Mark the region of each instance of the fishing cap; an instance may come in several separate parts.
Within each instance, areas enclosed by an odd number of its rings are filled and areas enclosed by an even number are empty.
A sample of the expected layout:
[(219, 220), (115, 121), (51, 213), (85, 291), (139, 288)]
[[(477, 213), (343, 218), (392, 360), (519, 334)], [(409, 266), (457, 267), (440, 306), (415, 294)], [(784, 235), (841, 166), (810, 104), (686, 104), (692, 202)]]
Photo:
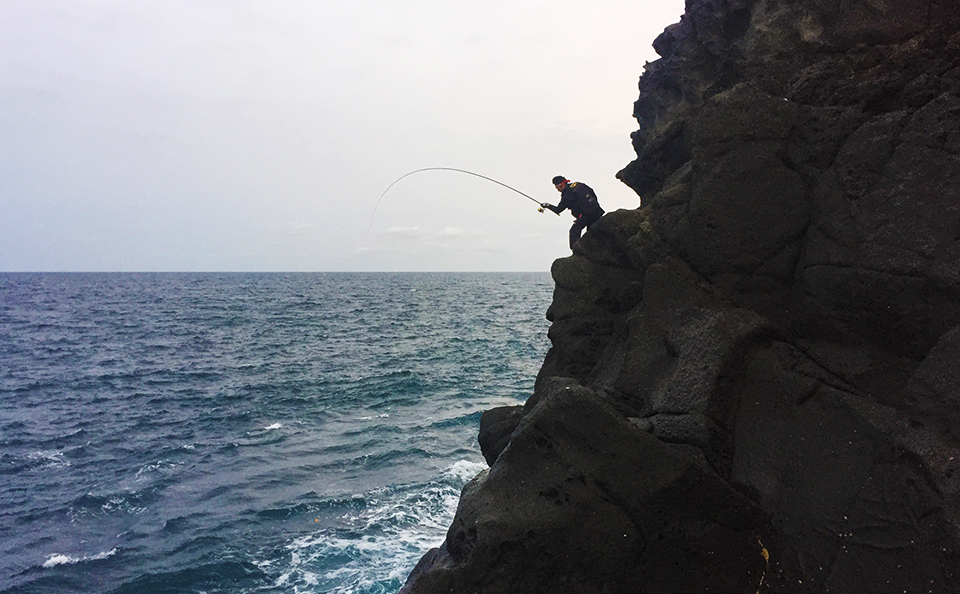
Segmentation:
[(557, 185), (562, 183), (563, 182), (567, 179), (563, 176), (555, 176), (552, 180), (553, 185)]

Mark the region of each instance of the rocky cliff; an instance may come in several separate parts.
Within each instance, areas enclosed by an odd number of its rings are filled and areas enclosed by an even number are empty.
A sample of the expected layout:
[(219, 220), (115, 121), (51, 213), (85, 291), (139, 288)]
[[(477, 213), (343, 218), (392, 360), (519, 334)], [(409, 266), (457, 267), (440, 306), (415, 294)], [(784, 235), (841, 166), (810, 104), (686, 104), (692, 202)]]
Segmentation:
[(685, 15), (653, 42), (661, 59), (646, 66), (634, 112), (641, 128), (631, 136), (638, 157), (617, 175), (642, 196), (642, 208), (607, 214), (552, 271), (557, 286), (549, 312), (551, 348), (526, 406), (486, 412), (479, 439), (490, 466), (466, 487), (446, 542), (423, 558), (403, 589), (408, 593), (793, 593), (960, 593), (960, 0), (688, 0)]

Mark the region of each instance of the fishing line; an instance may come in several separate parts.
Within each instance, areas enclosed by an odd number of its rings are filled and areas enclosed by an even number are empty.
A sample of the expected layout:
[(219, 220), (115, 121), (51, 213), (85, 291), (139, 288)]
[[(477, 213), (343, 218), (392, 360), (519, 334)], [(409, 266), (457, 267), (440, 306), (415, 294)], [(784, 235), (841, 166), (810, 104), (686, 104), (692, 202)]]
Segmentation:
[(539, 208), (540, 202), (527, 194), (521, 191), (495, 179), (473, 172), (467, 170), (447, 167), (428, 167), (409, 172), (400, 177), (390, 184), (379, 197), (372, 214), (368, 231), (372, 228), (372, 224), (375, 216), (376, 211), (384, 195), (396, 184), (403, 179), (414, 174), (427, 171), (433, 171), (437, 170), (458, 172), (478, 177), (497, 184), (513, 191), (536, 203)]

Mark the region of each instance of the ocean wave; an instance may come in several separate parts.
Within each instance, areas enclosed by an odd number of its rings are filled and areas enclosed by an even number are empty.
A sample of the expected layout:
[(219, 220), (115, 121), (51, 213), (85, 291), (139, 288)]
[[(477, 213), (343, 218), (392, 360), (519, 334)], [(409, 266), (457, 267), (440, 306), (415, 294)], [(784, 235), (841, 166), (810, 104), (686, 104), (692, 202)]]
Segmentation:
[[(326, 527), (314, 533), (295, 538), (285, 546), (286, 552), (283, 558), (261, 559), (255, 564), (273, 579), (273, 587), (285, 591), (320, 591), (341, 594), (354, 594), (360, 592), (395, 592), (423, 554), (440, 544), (453, 517), (463, 485), (484, 468), (484, 464), (468, 460), (460, 460), (450, 465), (428, 483), (385, 487), (365, 493), (362, 506), (356, 509), (342, 509), (337, 528)], [(311, 505), (305, 504), (288, 510), (306, 513)]]
[[(406, 433), (405, 429), (394, 424), (386, 422), (378, 422), (365, 425), (354, 429), (344, 430), (341, 435), (345, 438), (353, 439), (368, 435), (381, 436), (400, 435)], [(357, 421), (367, 422), (386, 419), (389, 419), (389, 414), (374, 416), (370, 415), (356, 418)]]
[(250, 437), (261, 437), (266, 435), (283, 427), (283, 423), (279, 422), (276, 422), (247, 432), (246, 431), (246, 435)]
[(39, 450), (22, 455), (16, 455), (4, 454), (0, 459), (0, 474), (15, 474), (26, 471), (57, 470), (71, 466), (70, 460), (66, 458), (66, 453), (61, 450)]
[(53, 554), (40, 566), (47, 569), (60, 565), (75, 564), (83, 562), (103, 560), (112, 556), (118, 552), (118, 548), (116, 548), (90, 556), (79, 557), (74, 557), (62, 554)]
[(165, 459), (142, 465), (136, 472), (134, 477), (137, 482), (142, 482), (150, 479), (157, 474), (168, 474), (174, 471), (184, 463)]
[(479, 410), (468, 414), (436, 421), (432, 422), (430, 426), (435, 429), (445, 429), (453, 427), (465, 426), (469, 425), (474, 426), (478, 425), (483, 411), (479, 411)]
[[(482, 275), (40, 275), (7, 286), (16, 299), (44, 298), (23, 310), (24, 320), (57, 320), (37, 335), (18, 324), (13, 341), (0, 346), (11, 365), (0, 373), (0, 405), (19, 414), (0, 423), (0, 502), (19, 527), (0, 563), (0, 582), (11, 576), (20, 591), (96, 591), (117, 594), (157, 591), (291, 594), (297, 592), (395, 593), (424, 551), (442, 541), (464, 484), (485, 468), (475, 440), (480, 409), (515, 402), (530, 391), (547, 343), (544, 318), (529, 302), (548, 304), (553, 286), (548, 274), (539, 277)], [(84, 564), (113, 547), (120, 551), (97, 567)]]
[(485, 463), (468, 460), (460, 460), (451, 465), (445, 472), (444, 475), (457, 481), (464, 484), (475, 477), (475, 476), (488, 467)]
[(131, 492), (97, 495), (89, 492), (73, 500), (66, 511), (68, 516), (74, 518), (104, 515), (138, 515), (144, 513), (157, 498), (157, 493), (148, 492)]
[(181, 534), (195, 527), (206, 516), (200, 513), (190, 514), (190, 515), (174, 517), (166, 520), (161, 528), (160, 533), (166, 535)]
[(175, 571), (143, 574), (111, 591), (111, 594), (140, 594), (147, 592), (251, 592), (262, 591), (263, 573), (254, 563), (226, 559)]
[(328, 516), (332, 514), (340, 513), (341, 515), (353, 512), (355, 513), (366, 508), (368, 503), (363, 496), (354, 496), (343, 498), (334, 498), (302, 503), (285, 507), (272, 508), (259, 511), (256, 515), (260, 518), (273, 520), (290, 518), (291, 516), (306, 515), (306, 516), (319, 514)]

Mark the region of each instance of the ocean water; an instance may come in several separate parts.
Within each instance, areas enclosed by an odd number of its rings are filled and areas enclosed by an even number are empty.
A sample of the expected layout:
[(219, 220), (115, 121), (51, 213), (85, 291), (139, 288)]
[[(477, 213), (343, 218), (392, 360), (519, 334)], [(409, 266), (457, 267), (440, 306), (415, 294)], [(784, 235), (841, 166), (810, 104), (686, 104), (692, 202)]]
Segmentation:
[(475, 438), (483, 409), (524, 402), (549, 345), (544, 315), (554, 287), (547, 273), (122, 274), (0, 274), (0, 593), (396, 593), (424, 551), (442, 542), (464, 483), (485, 467)]

